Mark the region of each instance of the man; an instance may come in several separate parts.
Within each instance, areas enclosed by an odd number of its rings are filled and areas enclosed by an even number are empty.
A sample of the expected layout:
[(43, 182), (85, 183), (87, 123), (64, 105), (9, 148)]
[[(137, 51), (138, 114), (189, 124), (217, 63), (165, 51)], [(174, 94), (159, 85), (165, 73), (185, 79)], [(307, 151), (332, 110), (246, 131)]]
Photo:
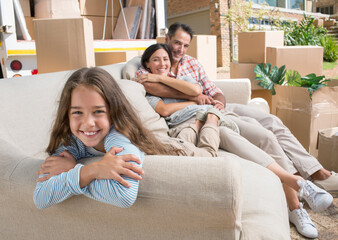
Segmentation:
[[(201, 64), (194, 58), (185, 54), (193, 36), (192, 29), (186, 24), (176, 23), (170, 26), (166, 39), (166, 44), (170, 47), (173, 58), (173, 62), (171, 68), (170, 76), (175, 78), (186, 75), (190, 75), (203, 87), (203, 93), (197, 97), (188, 96), (179, 91), (159, 83), (144, 82), (143, 84), (147, 92), (155, 96), (178, 98), (192, 100), (200, 104), (213, 104), (216, 108), (220, 110), (225, 108), (241, 116), (248, 117), (255, 119), (265, 128), (271, 131), (276, 137), (283, 150), (290, 160), (290, 165), (294, 165), (295, 169), (306, 179), (310, 178), (319, 186), (330, 192), (334, 192), (338, 191), (338, 174), (324, 169), (317, 159), (310, 155), (293, 135), (287, 127), (283, 124), (279, 118), (273, 115), (260, 112), (258, 114), (255, 109), (245, 105), (237, 104), (228, 104), (226, 107), (226, 101), (223, 94), (208, 78)], [(140, 68), (137, 75), (148, 72), (144, 69)]]

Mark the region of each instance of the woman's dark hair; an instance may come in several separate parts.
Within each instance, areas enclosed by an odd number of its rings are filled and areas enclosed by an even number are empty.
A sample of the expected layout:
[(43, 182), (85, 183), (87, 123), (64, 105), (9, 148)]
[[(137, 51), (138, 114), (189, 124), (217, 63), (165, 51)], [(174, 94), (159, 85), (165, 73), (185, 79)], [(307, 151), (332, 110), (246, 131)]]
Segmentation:
[(172, 62), (172, 56), (171, 52), (169, 48), (166, 44), (156, 43), (158, 44), (154, 44), (148, 47), (144, 52), (141, 59), (141, 63), (144, 68), (147, 69), (146, 64), (147, 63), (148, 63), (151, 57), (154, 53), (155, 52), (160, 49), (164, 49), (168, 54), (170, 62), (171, 64)]
[(189, 40), (192, 40), (193, 36), (193, 31), (190, 26), (187, 25), (179, 22), (175, 22), (177, 23), (174, 23), (169, 27), (167, 35), (169, 36), (169, 39), (171, 39), (175, 34), (178, 29), (182, 29), (185, 32), (189, 34), (191, 39)]

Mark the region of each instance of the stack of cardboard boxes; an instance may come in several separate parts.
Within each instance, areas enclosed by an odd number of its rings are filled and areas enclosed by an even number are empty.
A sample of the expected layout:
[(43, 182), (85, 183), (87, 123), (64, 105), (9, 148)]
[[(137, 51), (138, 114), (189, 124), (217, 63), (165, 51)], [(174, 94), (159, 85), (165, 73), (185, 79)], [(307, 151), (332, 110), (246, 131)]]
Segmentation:
[[(99, 66), (128, 61), (135, 56), (141, 55), (143, 51), (118, 51), (114, 50), (110, 51), (99, 49), (94, 50), (93, 40), (105, 39), (111, 41), (114, 27), (121, 9), (119, 0), (34, 0), (34, 6), (30, 5), (31, 0), (19, 0), (24, 13), (27, 27), (30, 34), (35, 41), (36, 45), (38, 72), (43, 73), (74, 69), (81, 67)], [(30, 10), (34, 9), (34, 20)], [(105, 6), (108, 1), (108, 7)], [(104, 17), (107, 12), (107, 18)]]
[(252, 93), (252, 97), (260, 97), (265, 99), (269, 104), (271, 110), (272, 97), (269, 91), (264, 89), (256, 84), (259, 82), (253, 80), (257, 77), (253, 70), (257, 64), (263, 63), (267, 63), (267, 47), (282, 47), (284, 44), (284, 31), (253, 31), (251, 32), (242, 32), (238, 34), (238, 62), (232, 62), (230, 66), (230, 78), (249, 78), (251, 82)]
[(106, 0), (79, 0), (80, 10), (81, 15), (88, 19), (92, 21), (93, 29), (94, 39), (112, 39), (112, 35), (113, 29), (116, 24), (117, 19), (121, 9), (120, 7), (119, 0), (108, 0), (107, 14), (105, 31), (105, 35), (103, 36), (105, 18), (106, 8)]
[(314, 73), (318, 76), (322, 75), (323, 59), (323, 47), (315, 46), (283, 46), (283, 33), (278, 31), (272, 31), (268, 32), (253, 32), (239, 33), (238, 38), (238, 63), (232, 63), (230, 71), (231, 78), (250, 78), (252, 85), (252, 97), (262, 97), (269, 102), (271, 112), (280, 118), (302, 144), (306, 150), (310, 152), (313, 156), (318, 156), (318, 132), (321, 130), (338, 126), (338, 107), (337, 103), (338, 95), (338, 82), (332, 82), (330, 86), (322, 88), (314, 92), (311, 100), (308, 90), (303, 87), (296, 87), (275, 85), (276, 95), (272, 96), (269, 91), (257, 86), (257, 81), (254, 81), (255, 75), (252, 71), (258, 63), (269, 63), (273, 66), (281, 67), (285, 65), (287, 70), (297, 70), (302, 77), (312, 73)]

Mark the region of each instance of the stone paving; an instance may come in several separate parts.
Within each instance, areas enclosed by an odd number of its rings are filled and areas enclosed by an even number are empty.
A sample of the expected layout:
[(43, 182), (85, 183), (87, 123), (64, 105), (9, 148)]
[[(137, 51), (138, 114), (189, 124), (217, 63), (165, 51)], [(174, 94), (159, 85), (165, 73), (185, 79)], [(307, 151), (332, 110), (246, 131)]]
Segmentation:
[[(325, 240), (338, 240), (338, 193), (334, 194), (332, 194), (334, 198), (333, 203), (327, 210), (321, 213), (316, 213), (309, 209), (308, 205), (304, 203), (304, 206), (306, 210), (309, 214), (312, 220), (315, 224), (318, 230), (319, 234), (318, 238), (316, 239)], [(291, 238), (292, 240), (296, 240), (309, 239), (300, 235), (297, 231), (293, 224), (290, 224), (291, 232), (290, 230)]]

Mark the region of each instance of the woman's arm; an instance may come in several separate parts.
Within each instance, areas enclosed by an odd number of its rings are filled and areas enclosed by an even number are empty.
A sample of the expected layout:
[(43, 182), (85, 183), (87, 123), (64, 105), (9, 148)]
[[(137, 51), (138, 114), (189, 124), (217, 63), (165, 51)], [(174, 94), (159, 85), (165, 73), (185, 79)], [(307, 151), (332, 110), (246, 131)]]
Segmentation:
[(190, 101), (180, 102), (174, 103), (170, 103), (166, 104), (161, 100), (160, 99), (155, 107), (155, 111), (163, 117), (167, 117), (174, 113), (175, 112), (185, 108), (186, 107), (190, 105), (194, 105), (197, 103)]
[(189, 96), (197, 96), (201, 94), (202, 90), (199, 84), (186, 81), (178, 79), (160, 75), (152, 74), (148, 73), (150, 74), (143, 74), (139, 76), (138, 81), (138, 82), (142, 84), (145, 82), (155, 82), (164, 84), (177, 90)]

